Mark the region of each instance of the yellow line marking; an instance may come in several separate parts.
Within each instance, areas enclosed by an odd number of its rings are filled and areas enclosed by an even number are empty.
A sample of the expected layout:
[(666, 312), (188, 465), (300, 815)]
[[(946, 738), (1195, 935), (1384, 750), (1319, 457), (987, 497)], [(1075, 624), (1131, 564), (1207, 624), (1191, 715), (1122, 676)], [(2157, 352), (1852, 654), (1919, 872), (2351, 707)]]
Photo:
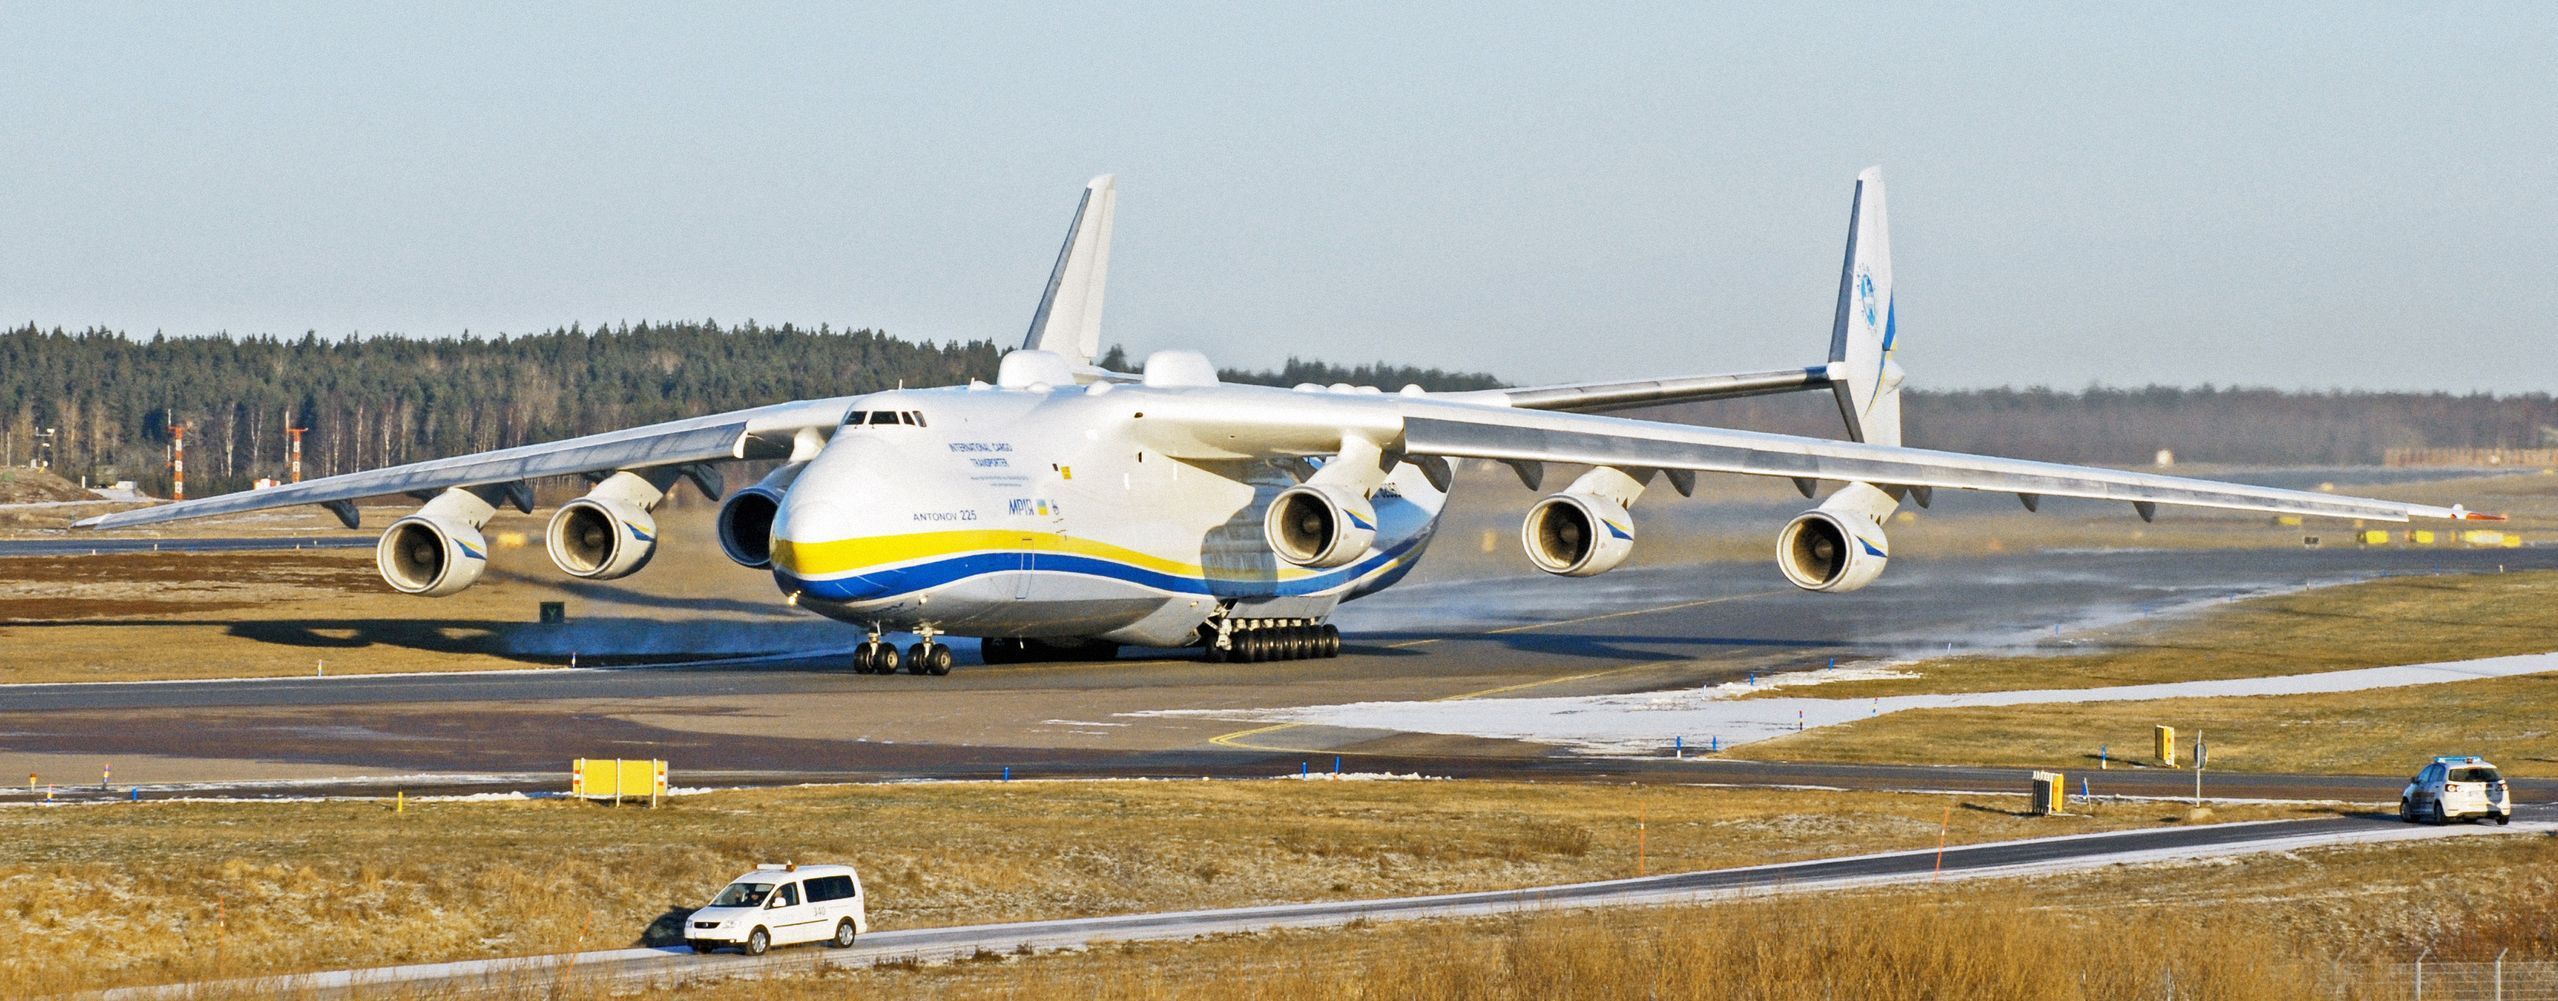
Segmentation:
[[(1534, 623), (1487, 631), (1484, 635), (1498, 635), (1571, 625), (1635, 615), (1672, 611), (1782, 593), (1781, 588), (1772, 590), (1689, 601), (1661, 606), (1625, 610), (1551, 622)], [(1685, 660), (1659, 660), (1559, 677), (1543, 679), (1423, 700), (1431, 702), (1466, 700), (1658, 667), (1689, 663)], [(1210, 744), (1236, 749), (1289, 753), (1326, 753), (1353, 756), (1365, 756), (1368, 752), (1282, 747), (1241, 742), (1246, 738), (1314, 724), (1292, 722), (1267, 725), (1208, 738)], [(1393, 645), (1395, 650), (1436, 642), (1440, 639), (1428, 639)]]

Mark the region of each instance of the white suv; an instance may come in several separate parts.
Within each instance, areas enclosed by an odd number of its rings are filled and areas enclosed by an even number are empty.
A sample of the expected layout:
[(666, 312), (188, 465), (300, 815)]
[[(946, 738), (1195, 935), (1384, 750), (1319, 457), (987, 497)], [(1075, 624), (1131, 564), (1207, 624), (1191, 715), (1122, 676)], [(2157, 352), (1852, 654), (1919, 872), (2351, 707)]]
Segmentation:
[(761, 955), (774, 945), (822, 941), (839, 948), (852, 946), (857, 936), (868, 932), (866, 909), (857, 872), (849, 865), (765, 864), (731, 882), (707, 906), (693, 912), (685, 921), (684, 935), (692, 950), (704, 953), (733, 944), (749, 955)]
[(2445, 824), (2454, 819), (2493, 819), (2500, 824), (2510, 823), (2511, 805), (2506, 782), (2494, 765), (2476, 756), (2439, 756), (2414, 777), (2402, 793), (2399, 808), (2401, 819), (2411, 823), (2423, 819)]

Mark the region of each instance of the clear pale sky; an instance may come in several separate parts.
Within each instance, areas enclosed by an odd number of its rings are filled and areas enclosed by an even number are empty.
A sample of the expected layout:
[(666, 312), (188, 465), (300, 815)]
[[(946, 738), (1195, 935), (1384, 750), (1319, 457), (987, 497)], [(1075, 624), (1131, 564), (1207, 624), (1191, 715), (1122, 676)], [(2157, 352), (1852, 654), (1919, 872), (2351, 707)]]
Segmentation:
[(1776, 367), (1813, 362), (1825, 346), (1852, 175), (1879, 162), (1888, 177), (1905, 363), (1918, 385), (2228, 383), (2315, 388), (2558, 390), (2551, 234), (2558, 226), (2558, 16), (2551, 6), (2233, 5), (2034, 8), (1420, 4), (915, 5), (74, 5), (8, 1), (0, 25), (0, 322), (170, 332), (456, 335), (657, 317), (873, 326), (910, 339), (1020, 338), (1083, 181), (1120, 174), (1119, 222), (1104, 337), (1137, 349), (1196, 346), (1226, 364), (1271, 365), (1289, 354), (1447, 365), (1532, 381)]

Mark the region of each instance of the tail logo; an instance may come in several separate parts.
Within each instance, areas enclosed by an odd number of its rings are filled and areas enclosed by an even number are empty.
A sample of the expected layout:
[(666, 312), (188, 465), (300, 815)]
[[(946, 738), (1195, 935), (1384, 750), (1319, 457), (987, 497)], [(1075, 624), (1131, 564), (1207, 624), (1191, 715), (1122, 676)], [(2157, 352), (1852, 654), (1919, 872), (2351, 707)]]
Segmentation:
[(1860, 267), (1856, 275), (1856, 287), (1866, 326), (1871, 329), (1877, 326), (1878, 320), (1875, 286), (1870, 270)]

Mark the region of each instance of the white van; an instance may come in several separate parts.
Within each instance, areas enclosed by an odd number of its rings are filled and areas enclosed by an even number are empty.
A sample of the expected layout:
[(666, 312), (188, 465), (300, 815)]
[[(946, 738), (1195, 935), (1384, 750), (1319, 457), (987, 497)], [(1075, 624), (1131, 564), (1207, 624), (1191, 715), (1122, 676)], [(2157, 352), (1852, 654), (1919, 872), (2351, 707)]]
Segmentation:
[(765, 864), (731, 882), (706, 906), (692, 913), (686, 922), (685, 939), (694, 951), (705, 953), (724, 946), (738, 946), (749, 955), (762, 955), (770, 946), (822, 941), (839, 948), (852, 946), (857, 936), (868, 932), (865, 903), (857, 871), (849, 865)]

